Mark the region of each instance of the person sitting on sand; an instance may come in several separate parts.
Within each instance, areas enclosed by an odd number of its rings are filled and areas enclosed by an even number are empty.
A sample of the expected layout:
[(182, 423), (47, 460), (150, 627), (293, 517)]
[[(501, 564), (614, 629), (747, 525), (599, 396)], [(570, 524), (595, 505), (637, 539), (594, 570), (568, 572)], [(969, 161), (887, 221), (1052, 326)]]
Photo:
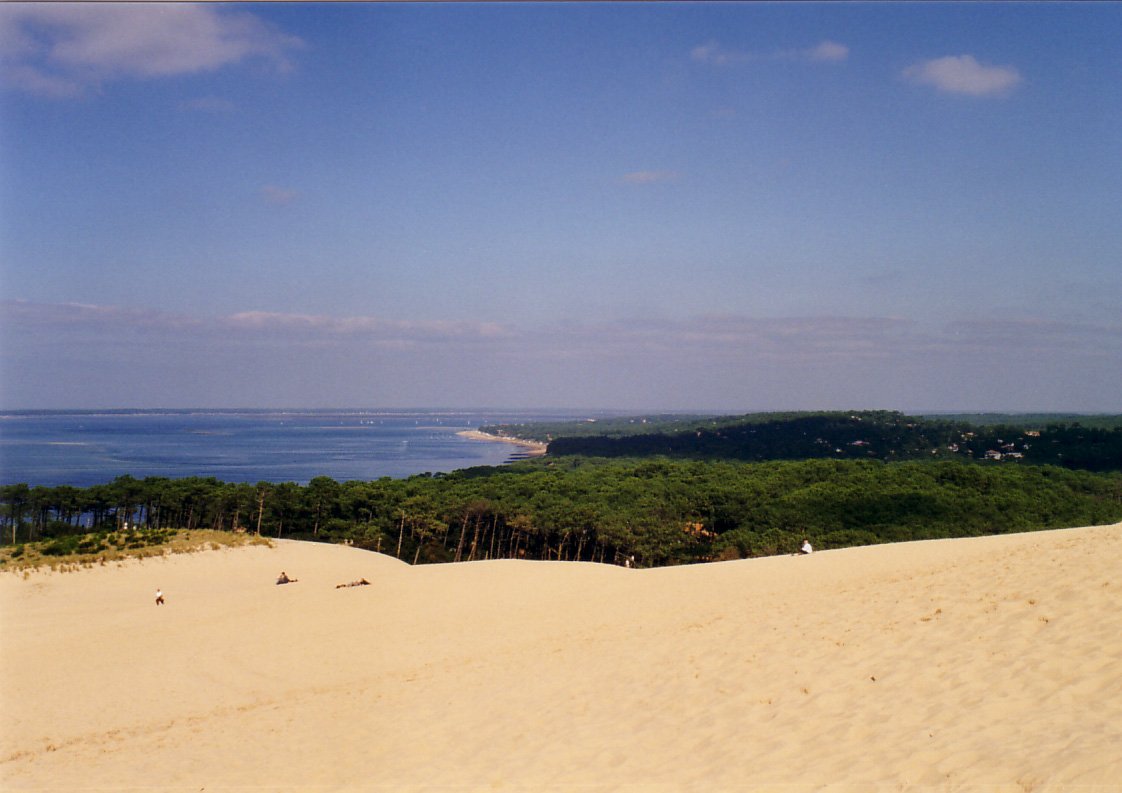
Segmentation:
[(804, 537), (802, 545), (799, 550), (799, 554), (804, 555), (808, 555), (813, 552), (813, 548), (808, 539)]
[(276, 584), (278, 585), (290, 583), (297, 582), (297, 579), (291, 578), (287, 576), (286, 572), (282, 571), (277, 579)]
[(163, 596), (162, 589), (158, 588), (156, 592), (155, 602), (157, 606), (163, 605), (165, 601)]

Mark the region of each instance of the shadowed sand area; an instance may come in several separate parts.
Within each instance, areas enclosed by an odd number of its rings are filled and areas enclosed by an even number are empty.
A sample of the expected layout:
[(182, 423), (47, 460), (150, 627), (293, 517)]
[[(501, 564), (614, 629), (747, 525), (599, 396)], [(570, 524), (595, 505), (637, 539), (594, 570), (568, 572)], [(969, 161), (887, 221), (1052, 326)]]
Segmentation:
[[(0, 788), (5, 790), (536, 791), (943, 790), (1122, 790), (1122, 527), (1118, 526), (903, 544), (676, 568), (637, 570), (587, 564), (502, 561), (411, 568), (391, 558), (346, 547), (289, 542), (192, 554), (61, 574), (0, 575), (3, 677)], [(300, 582), (274, 586), (281, 569)], [(165, 607), (152, 602), (157, 586), (166, 593)], [(372, 585), (335, 589), (364, 576)]]

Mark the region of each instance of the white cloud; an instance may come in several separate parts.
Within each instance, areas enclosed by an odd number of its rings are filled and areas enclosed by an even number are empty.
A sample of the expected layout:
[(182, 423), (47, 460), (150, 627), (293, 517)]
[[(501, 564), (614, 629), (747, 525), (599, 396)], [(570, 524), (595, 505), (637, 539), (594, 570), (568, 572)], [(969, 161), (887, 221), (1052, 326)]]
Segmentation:
[(726, 49), (715, 41), (711, 41), (691, 49), (691, 56), (694, 60), (715, 65), (723, 65), (751, 60), (753, 57), (750, 53)]
[(844, 60), (848, 57), (849, 49), (844, 45), (827, 40), (822, 42), (814, 48), (804, 51), (803, 55), (811, 60), (820, 61), (839, 61)]
[(812, 48), (776, 51), (768, 53), (738, 50), (725, 48), (716, 41), (711, 41), (693, 48), (690, 55), (693, 59), (701, 62), (719, 66), (756, 61), (784, 61), (839, 62), (848, 58), (849, 48), (841, 43), (825, 40)]
[(263, 60), (279, 70), (290, 68), (287, 53), (304, 45), (299, 38), (282, 33), (250, 13), (230, 11), (206, 4), (112, 4), (29, 3), (0, 6), (0, 60), (11, 88), (56, 98), (76, 95), (97, 87), (108, 80), (126, 78), (152, 78), (210, 71), (252, 59)]
[(965, 54), (958, 56), (949, 56), (921, 62), (908, 67), (903, 73), (904, 78), (918, 84), (931, 86), (942, 92), (975, 96), (1004, 95), (1021, 83), (1022, 78), (1017, 69), (1011, 66), (990, 66), (981, 64), (971, 55)]

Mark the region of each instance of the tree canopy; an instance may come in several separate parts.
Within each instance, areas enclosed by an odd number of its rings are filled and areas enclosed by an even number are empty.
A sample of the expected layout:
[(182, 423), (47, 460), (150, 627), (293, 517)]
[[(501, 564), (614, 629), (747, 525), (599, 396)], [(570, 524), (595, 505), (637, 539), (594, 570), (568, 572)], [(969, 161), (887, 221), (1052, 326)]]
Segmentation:
[(0, 489), (5, 544), (120, 532), (201, 528), (353, 544), (419, 563), (496, 558), (575, 560), (660, 565), (793, 552), (805, 536), (819, 549), (904, 540), (976, 535), (1111, 522), (1122, 519), (1122, 473), (1098, 474), (1049, 466), (968, 464), (957, 460), (886, 462), (878, 460), (706, 461), (662, 457), (609, 459), (565, 456), (430, 476), (339, 483), (324, 477), (303, 486), (292, 483), (227, 484), (213, 479), (121, 478), (92, 488), (6, 486)]
[(494, 434), (548, 442), (549, 454), (618, 457), (661, 455), (694, 459), (772, 460), (821, 459), (874, 459), (888, 461), (931, 459), (1000, 460), (1008, 463), (1047, 464), (1094, 471), (1122, 470), (1122, 417), (1079, 417), (1043, 414), (1019, 417), (1009, 414), (982, 414), (982, 423), (971, 423), (960, 417), (916, 417), (890, 411), (863, 411), (855, 412), (767, 413), (725, 417), (661, 416), (543, 424), (503, 425), (485, 428)]

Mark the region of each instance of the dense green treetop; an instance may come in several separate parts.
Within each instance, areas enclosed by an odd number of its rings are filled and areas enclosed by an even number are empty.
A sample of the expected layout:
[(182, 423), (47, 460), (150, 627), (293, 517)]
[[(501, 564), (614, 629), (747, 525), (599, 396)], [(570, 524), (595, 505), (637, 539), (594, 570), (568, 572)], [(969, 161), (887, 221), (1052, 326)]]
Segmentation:
[(886, 463), (878, 460), (708, 461), (661, 457), (608, 459), (569, 456), (397, 480), (336, 482), (322, 477), (304, 487), (291, 483), (230, 484), (211, 479), (122, 478), (91, 488), (0, 487), (4, 543), (14, 554), (25, 541), (45, 541), (47, 554), (101, 547), (97, 534), (113, 534), (131, 543), (133, 531), (201, 528), (353, 544), (391, 554), (415, 563), (495, 558), (558, 559), (660, 565), (793, 552), (804, 535), (820, 548), (1106, 523), (1122, 520), (1122, 473), (1098, 474), (1049, 466), (972, 464), (954, 460)]
[(1039, 429), (1051, 426), (1066, 426), (1077, 425), (1082, 427), (1112, 430), (1122, 428), (1122, 415), (1114, 414), (1031, 413), (956, 413), (952, 414), (928, 414), (923, 417), (982, 426), (1000, 425), (1025, 429)]
[(985, 413), (987, 421), (973, 424), (956, 416), (915, 417), (892, 411), (857, 411), (847, 412), (760, 413), (741, 416), (657, 416), (547, 424), (501, 425), (484, 428), (494, 434), (549, 442), (549, 454), (624, 457), (659, 455), (697, 459), (726, 459), (759, 461), (789, 459), (875, 459), (887, 461), (949, 458), (1059, 465), (1088, 470), (1122, 470), (1122, 417), (1096, 416), (1091, 424), (1059, 421), (1067, 416), (1043, 414), (1021, 417)]

